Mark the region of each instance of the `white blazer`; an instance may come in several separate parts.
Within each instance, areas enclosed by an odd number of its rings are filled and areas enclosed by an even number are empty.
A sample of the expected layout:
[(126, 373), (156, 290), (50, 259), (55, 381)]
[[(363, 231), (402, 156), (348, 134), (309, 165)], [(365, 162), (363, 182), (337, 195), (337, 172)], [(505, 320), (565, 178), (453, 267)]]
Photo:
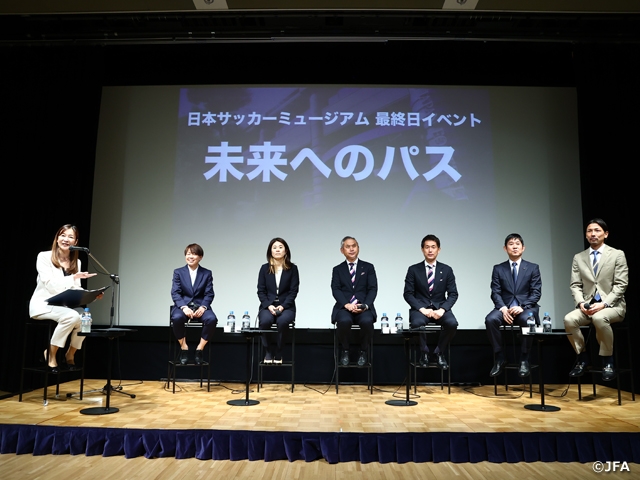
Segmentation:
[[(62, 268), (57, 268), (53, 263), (51, 259), (52, 251), (39, 252), (37, 259), (36, 266), (38, 274), (36, 287), (29, 304), (29, 313), (30, 317), (34, 317), (51, 312), (53, 306), (48, 305), (46, 301), (50, 297), (60, 293), (69, 289), (81, 289), (80, 279), (74, 279), (73, 275), (65, 276)], [(78, 271), (81, 271), (81, 261), (77, 260)]]

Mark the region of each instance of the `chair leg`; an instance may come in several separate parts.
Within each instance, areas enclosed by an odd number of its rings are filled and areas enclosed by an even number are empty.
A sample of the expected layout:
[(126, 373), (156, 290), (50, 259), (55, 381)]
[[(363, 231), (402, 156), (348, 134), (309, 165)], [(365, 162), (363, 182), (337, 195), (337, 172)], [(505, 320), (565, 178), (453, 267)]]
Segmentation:
[(420, 360), (421, 350), (419, 354), (418, 354), (414, 349), (414, 394), (417, 394), (417, 386), (418, 380), (417, 382), (418, 363)]
[(208, 343), (208, 359), (207, 370), (208, 378), (207, 387), (207, 391), (210, 392), (211, 376), (210, 372), (211, 364), (211, 352), (212, 348), (209, 342)]
[(294, 392), (295, 382), (295, 328), (292, 328), (292, 337), (291, 350), (292, 354), (291, 359), (291, 374), (292, 378), (291, 391), (292, 394)]
[(337, 333), (334, 327), (334, 358), (336, 374), (335, 377), (335, 386), (336, 394), (340, 393), (339, 392), (339, 370), (340, 372), (339, 363), (339, 356), (337, 342)]
[(451, 390), (451, 371), (452, 367), (451, 360), (450, 343), (447, 347), (448, 349), (448, 363), (449, 367), (447, 371), (448, 377), (448, 393), (450, 396)]
[(29, 324), (25, 322), (25, 330), (23, 342), (22, 363), (21, 368), (20, 383), (19, 398), (19, 402), (22, 402), (22, 400), (24, 389), (24, 372), (26, 360), (26, 350), (27, 346), (28, 330)]
[(581, 389), (581, 378), (579, 377), (577, 377), (578, 389), (578, 400), (582, 400)]
[(263, 368), (262, 366), (264, 355), (262, 342), (260, 340), (258, 348), (258, 370), (257, 387), (257, 391), (259, 394), (262, 383)]
[(369, 383), (368, 387), (371, 395), (373, 392), (373, 335), (372, 333), (370, 343), (368, 347), (369, 351), (368, 354), (368, 361), (369, 363), (367, 368), (368, 374), (368, 383)]
[[(629, 334), (627, 335), (626, 335), (628, 343), (628, 353), (629, 367), (631, 379), (631, 384), (632, 400), (635, 401), (635, 395), (634, 378), (633, 363), (632, 354), (631, 335)], [(630, 330), (630, 327), (626, 327), (629, 328)]]

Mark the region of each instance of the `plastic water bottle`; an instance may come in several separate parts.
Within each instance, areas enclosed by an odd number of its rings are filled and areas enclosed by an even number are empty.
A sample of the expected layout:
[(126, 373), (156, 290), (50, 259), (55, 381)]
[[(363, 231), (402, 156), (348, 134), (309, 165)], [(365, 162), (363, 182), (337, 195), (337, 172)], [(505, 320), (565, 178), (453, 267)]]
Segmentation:
[(85, 333), (89, 333), (91, 332), (92, 320), (92, 316), (88, 307), (86, 307), (81, 315), (81, 332)]
[(529, 333), (532, 334), (536, 333), (535, 326), (536, 328), (536, 324), (535, 319), (533, 315), (534, 314), (530, 312), (527, 319), (527, 324), (529, 328)]
[(235, 316), (233, 311), (230, 311), (230, 312), (227, 318), (227, 327), (229, 327), (231, 333), (234, 333), (235, 331)]
[(400, 313), (397, 313), (397, 315), (395, 319), (395, 325), (397, 332), (402, 332), (403, 330), (403, 319)]
[(250, 329), (250, 316), (248, 312), (249, 311), (245, 311), (243, 316), (242, 319), (242, 330), (246, 330)]
[(545, 312), (544, 315), (542, 322), (543, 328), (543, 332), (546, 333), (551, 333), (552, 331), (552, 324), (550, 316), (548, 312)]
[(389, 331), (389, 321), (386, 313), (384, 313), (382, 314), (381, 323), (381, 327), (382, 333), (388, 333)]

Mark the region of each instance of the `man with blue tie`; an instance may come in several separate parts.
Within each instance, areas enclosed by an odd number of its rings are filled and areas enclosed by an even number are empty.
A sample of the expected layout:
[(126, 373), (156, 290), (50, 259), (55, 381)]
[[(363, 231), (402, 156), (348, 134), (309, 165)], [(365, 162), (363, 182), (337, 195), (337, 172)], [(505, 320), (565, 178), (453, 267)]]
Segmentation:
[(202, 361), (202, 354), (205, 346), (212, 337), (218, 320), (210, 307), (214, 297), (212, 271), (199, 266), (204, 254), (202, 247), (195, 243), (187, 246), (184, 252), (187, 265), (174, 270), (171, 294), (174, 301), (174, 306), (171, 311), (171, 320), (174, 333), (181, 347), (180, 362), (184, 365), (188, 360), (188, 346), (186, 342), (186, 330), (185, 323), (195, 319), (203, 323), (201, 338), (195, 352), (195, 364), (200, 365)]
[(337, 339), (342, 349), (339, 359), (340, 363), (345, 366), (349, 364), (349, 351), (348, 334), (352, 324), (358, 324), (362, 332), (359, 355), (357, 362), (361, 367), (367, 363), (367, 357), (366, 352), (373, 333), (373, 325), (377, 319), (374, 304), (378, 289), (376, 272), (372, 264), (359, 259), (359, 246), (357, 240), (350, 236), (342, 238), (340, 252), (346, 257), (346, 262), (342, 262), (333, 268), (331, 284), (332, 293), (336, 302), (333, 308), (331, 319), (336, 326)]
[(582, 376), (587, 366), (588, 357), (585, 348), (585, 342), (579, 327), (593, 323), (596, 333), (596, 338), (600, 346), (599, 353), (602, 364), (602, 379), (607, 382), (615, 378), (613, 359), (613, 333), (610, 324), (624, 320), (626, 312), (626, 303), (624, 295), (628, 284), (628, 268), (624, 252), (604, 244), (609, 233), (607, 224), (600, 218), (590, 220), (586, 228), (586, 238), (590, 245), (588, 249), (575, 255), (572, 264), (570, 287), (576, 308), (564, 317), (565, 331), (570, 334), (568, 338), (578, 356), (576, 363), (569, 375), (575, 377)]
[[(490, 376), (494, 377), (499, 375), (503, 370), (506, 363), (505, 355), (502, 349), (501, 333), (499, 329), (500, 325), (519, 325), (522, 330), (527, 326), (527, 319), (531, 313), (538, 324), (539, 307), (538, 302), (541, 297), (542, 284), (539, 266), (521, 259), (526, 247), (522, 238), (518, 233), (512, 233), (505, 238), (504, 249), (510, 259), (493, 267), (491, 286), (491, 298), (495, 307), (485, 318), (486, 329), (493, 348), (495, 359), (494, 365), (490, 372)], [(519, 375), (524, 378), (530, 374), (529, 357), (533, 336), (522, 335), (521, 353)]]
[[(458, 323), (451, 309), (457, 300), (458, 294), (453, 270), (447, 265), (436, 261), (437, 257), (440, 252), (440, 241), (437, 236), (429, 234), (422, 239), (421, 247), (425, 260), (409, 267), (405, 278), (404, 299), (410, 306), (410, 314), (409, 318), (411, 328), (419, 328), (424, 326), (428, 323), (436, 323), (443, 327), (434, 353), (438, 366), (444, 370), (449, 369), (444, 354), (450, 342), (457, 332)], [(429, 350), (426, 340), (426, 334), (420, 334), (421, 364), (426, 366), (429, 362)]]

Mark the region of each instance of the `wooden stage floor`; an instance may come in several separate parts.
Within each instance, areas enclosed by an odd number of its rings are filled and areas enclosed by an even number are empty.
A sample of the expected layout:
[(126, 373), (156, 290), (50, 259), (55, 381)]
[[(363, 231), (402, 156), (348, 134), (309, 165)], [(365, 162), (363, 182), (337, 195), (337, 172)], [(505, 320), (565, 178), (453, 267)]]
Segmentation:
[[(419, 387), (416, 407), (397, 407), (386, 405), (385, 401), (394, 398), (404, 399), (404, 388), (377, 386), (371, 395), (364, 386), (341, 386), (337, 396), (334, 386), (312, 385), (313, 389), (298, 384), (293, 394), (286, 385), (265, 385), (258, 394), (254, 384), (249, 397), (260, 401), (259, 405), (247, 407), (229, 406), (227, 400), (244, 398), (244, 384), (228, 384), (212, 387), (210, 392), (195, 383), (178, 383), (176, 395), (165, 389), (163, 382), (122, 383), (125, 390), (136, 395), (135, 400), (118, 394), (112, 396), (111, 405), (120, 409), (117, 414), (89, 416), (78, 413), (82, 408), (104, 405), (104, 396), (99, 393), (86, 393), (84, 399), (66, 398), (66, 393), (79, 390), (79, 380), (61, 384), (59, 400), (54, 397), (55, 387), (49, 389), (49, 402), (47, 406), (42, 405), (42, 390), (30, 391), (20, 403), (17, 395), (0, 401), (0, 423), (33, 425), (154, 429), (203, 429), (314, 432), (559, 432), (640, 432), (640, 401), (632, 402), (630, 392), (623, 392), (623, 404), (618, 407), (616, 389), (599, 386), (597, 397), (589, 395), (578, 401), (577, 386), (546, 385), (546, 404), (561, 407), (559, 412), (537, 412), (524, 409), (524, 405), (540, 402), (537, 385), (532, 398), (518, 386), (512, 386), (507, 393), (502, 386), (494, 397), (493, 385), (463, 388), (453, 387), (450, 395), (434, 386)], [(86, 380), (85, 391), (104, 387), (105, 380)], [(591, 393), (591, 385), (583, 386), (583, 393)]]

